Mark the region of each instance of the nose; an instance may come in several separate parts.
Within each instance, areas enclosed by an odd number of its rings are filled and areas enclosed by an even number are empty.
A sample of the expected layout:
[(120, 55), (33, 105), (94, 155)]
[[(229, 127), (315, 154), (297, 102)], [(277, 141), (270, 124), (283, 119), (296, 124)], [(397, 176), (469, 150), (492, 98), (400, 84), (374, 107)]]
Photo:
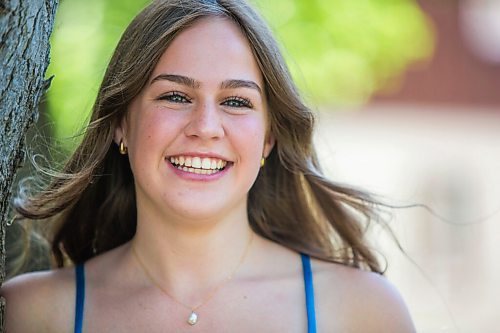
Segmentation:
[(208, 139), (213, 139), (222, 138), (224, 135), (224, 129), (221, 115), (215, 103), (206, 102), (201, 104), (192, 110), (191, 116), (187, 125), (185, 128), (185, 134), (190, 137), (196, 137), (207, 140)]

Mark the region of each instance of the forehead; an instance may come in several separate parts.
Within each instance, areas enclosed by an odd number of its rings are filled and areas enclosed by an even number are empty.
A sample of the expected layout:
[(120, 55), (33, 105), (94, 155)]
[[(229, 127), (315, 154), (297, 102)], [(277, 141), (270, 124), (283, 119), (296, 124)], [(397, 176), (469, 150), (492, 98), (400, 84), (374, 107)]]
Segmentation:
[(229, 78), (234, 79), (252, 80), (262, 86), (262, 76), (248, 40), (237, 25), (229, 19), (216, 17), (211, 17), (198, 20), (191, 26), (180, 33), (171, 43), (164, 52), (154, 70), (152, 77), (162, 73), (185, 75), (206, 83), (218, 83)]

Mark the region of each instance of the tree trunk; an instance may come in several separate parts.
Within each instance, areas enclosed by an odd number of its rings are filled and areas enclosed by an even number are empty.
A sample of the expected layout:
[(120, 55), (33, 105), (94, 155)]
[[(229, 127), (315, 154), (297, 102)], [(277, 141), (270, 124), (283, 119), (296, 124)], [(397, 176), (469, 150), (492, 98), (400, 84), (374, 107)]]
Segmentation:
[[(0, 144), (0, 286), (5, 277), (5, 228), (8, 217), (11, 197), (11, 188), (16, 172), (24, 160), (24, 144), (25, 136), (29, 128), (38, 119), (38, 105), (43, 94), (50, 84), (50, 80), (44, 80), (45, 73), (49, 62), (49, 38), (52, 31), (58, 0), (0, 0), (0, 59), (1, 63), (0, 76)], [(4, 314), (5, 300), (0, 298), (0, 332), (4, 332)]]

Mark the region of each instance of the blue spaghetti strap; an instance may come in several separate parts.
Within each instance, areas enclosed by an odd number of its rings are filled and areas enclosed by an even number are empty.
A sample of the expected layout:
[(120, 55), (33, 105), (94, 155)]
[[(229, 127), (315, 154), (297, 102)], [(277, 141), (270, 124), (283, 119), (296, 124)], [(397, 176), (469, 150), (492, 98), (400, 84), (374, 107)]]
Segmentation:
[(315, 309), (314, 294), (313, 279), (310, 260), (310, 257), (306, 255), (301, 253), (302, 264), (303, 270), (305, 290), (306, 302), (307, 315), (308, 327), (308, 333), (316, 333), (316, 322)]
[(75, 320), (74, 333), (82, 333), (83, 320), (85, 297), (85, 273), (83, 264), (79, 264), (75, 266), (76, 286), (76, 292), (75, 315)]

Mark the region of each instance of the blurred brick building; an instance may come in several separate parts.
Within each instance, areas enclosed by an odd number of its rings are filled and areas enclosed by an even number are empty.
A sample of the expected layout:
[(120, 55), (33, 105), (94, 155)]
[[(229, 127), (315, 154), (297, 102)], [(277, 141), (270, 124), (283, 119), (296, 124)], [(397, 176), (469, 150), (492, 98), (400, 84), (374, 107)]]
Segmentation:
[(374, 97), (373, 102), (398, 102), (422, 104), (472, 105), (485, 106), (500, 113), (500, 1), (496, 0), (418, 0), (421, 7), (428, 16), (435, 31), (436, 44), (433, 57), (425, 64), (420, 64), (408, 69), (401, 79), (401, 85), (389, 92), (381, 93)]

